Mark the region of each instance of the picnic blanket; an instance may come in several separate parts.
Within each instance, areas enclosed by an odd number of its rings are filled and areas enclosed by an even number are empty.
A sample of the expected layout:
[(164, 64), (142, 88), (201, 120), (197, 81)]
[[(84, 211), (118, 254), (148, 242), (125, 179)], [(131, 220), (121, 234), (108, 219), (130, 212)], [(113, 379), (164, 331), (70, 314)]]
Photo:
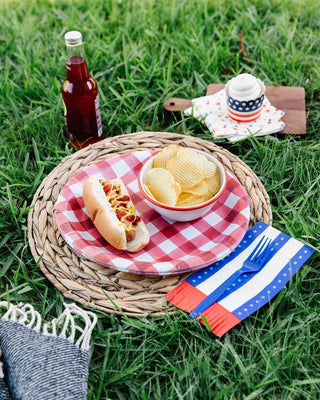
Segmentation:
[(91, 333), (98, 319), (94, 313), (85, 311), (74, 304), (64, 304), (65, 309), (60, 317), (42, 325), (41, 315), (29, 304), (12, 305), (7, 302), (0, 302), (0, 359), (0, 400), (82, 400), (87, 398), (87, 385), (89, 361), (89, 349)]

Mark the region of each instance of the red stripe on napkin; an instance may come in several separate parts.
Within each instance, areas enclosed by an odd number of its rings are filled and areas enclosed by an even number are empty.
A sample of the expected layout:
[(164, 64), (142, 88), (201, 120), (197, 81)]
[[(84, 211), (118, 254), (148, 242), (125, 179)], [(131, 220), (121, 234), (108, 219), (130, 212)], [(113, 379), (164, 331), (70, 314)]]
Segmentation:
[(182, 283), (165, 295), (165, 298), (174, 305), (189, 313), (199, 304), (204, 300), (207, 296), (202, 292), (186, 281), (183, 281)]
[(212, 332), (216, 335), (220, 337), (236, 325), (242, 321), (218, 303), (216, 302), (203, 312), (199, 318), (200, 322), (204, 324), (202, 316), (206, 319), (206, 321), (209, 325)]
[[(198, 318), (200, 322), (204, 324), (202, 317), (206, 319), (207, 324), (209, 324), (210, 328), (215, 335), (220, 337), (237, 324), (242, 321), (218, 303), (214, 303), (200, 315), (202, 316)], [(182, 283), (165, 295), (165, 298), (174, 305), (189, 313), (195, 309), (198, 304), (207, 297), (205, 294), (186, 281), (183, 281)]]

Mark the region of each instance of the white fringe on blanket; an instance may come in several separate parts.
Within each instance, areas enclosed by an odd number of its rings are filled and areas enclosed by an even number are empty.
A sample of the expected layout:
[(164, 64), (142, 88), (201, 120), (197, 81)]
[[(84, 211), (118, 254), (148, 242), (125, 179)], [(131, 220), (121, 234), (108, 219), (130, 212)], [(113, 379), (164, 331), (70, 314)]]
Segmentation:
[[(90, 340), (93, 329), (97, 321), (97, 317), (93, 312), (85, 311), (73, 303), (69, 304), (64, 302), (65, 309), (61, 315), (50, 322), (44, 323), (41, 330), (42, 320), (40, 313), (34, 309), (32, 305), (28, 304), (19, 303), (18, 306), (2, 301), (0, 304), (0, 315), (2, 307), (8, 309), (2, 317), (3, 319), (13, 321), (21, 324), (45, 335), (65, 338), (74, 344), (82, 350), (88, 350), (90, 345)], [(2, 373), (3, 375), (1, 361), (0, 363), (0, 378)], [(81, 321), (76, 320), (77, 316), (81, 318)], [(84, 327), (80, 326), (84, 323)], [(76, 338), (77, 337), (80, 333), (80, 337)]]

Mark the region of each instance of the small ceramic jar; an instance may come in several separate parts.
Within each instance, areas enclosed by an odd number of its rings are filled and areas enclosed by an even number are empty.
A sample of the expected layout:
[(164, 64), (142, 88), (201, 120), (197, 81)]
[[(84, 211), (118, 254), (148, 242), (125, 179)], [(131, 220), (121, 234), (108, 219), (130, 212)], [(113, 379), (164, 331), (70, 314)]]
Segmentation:
[(237, 76), (228, 81), (225, 88), (226, 92), (227, 102), (228, 116), (232, 119), (238, 122), (243, 122), (247, 123), (256, 120), (260, 117), (265, 95), (265, 84), (259, 79), (250, 74), (245, 73)]

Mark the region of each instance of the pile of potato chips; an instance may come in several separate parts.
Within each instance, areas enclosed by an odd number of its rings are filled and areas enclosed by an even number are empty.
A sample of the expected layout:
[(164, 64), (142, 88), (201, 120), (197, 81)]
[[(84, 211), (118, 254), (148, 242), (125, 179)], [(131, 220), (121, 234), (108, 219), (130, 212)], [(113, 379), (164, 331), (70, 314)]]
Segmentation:
[(205, 202), (211, 199), (220, 189), (220, 179), (219, 170), (216, 164), (208, 159), (205, 155), (187, 148), (176, 145), (169, 145), (157, 154), (153, 161), (152, 168), (146, 173), (145, 191), (156, 200), (169, 206), (186, 207), (197, 205)]

